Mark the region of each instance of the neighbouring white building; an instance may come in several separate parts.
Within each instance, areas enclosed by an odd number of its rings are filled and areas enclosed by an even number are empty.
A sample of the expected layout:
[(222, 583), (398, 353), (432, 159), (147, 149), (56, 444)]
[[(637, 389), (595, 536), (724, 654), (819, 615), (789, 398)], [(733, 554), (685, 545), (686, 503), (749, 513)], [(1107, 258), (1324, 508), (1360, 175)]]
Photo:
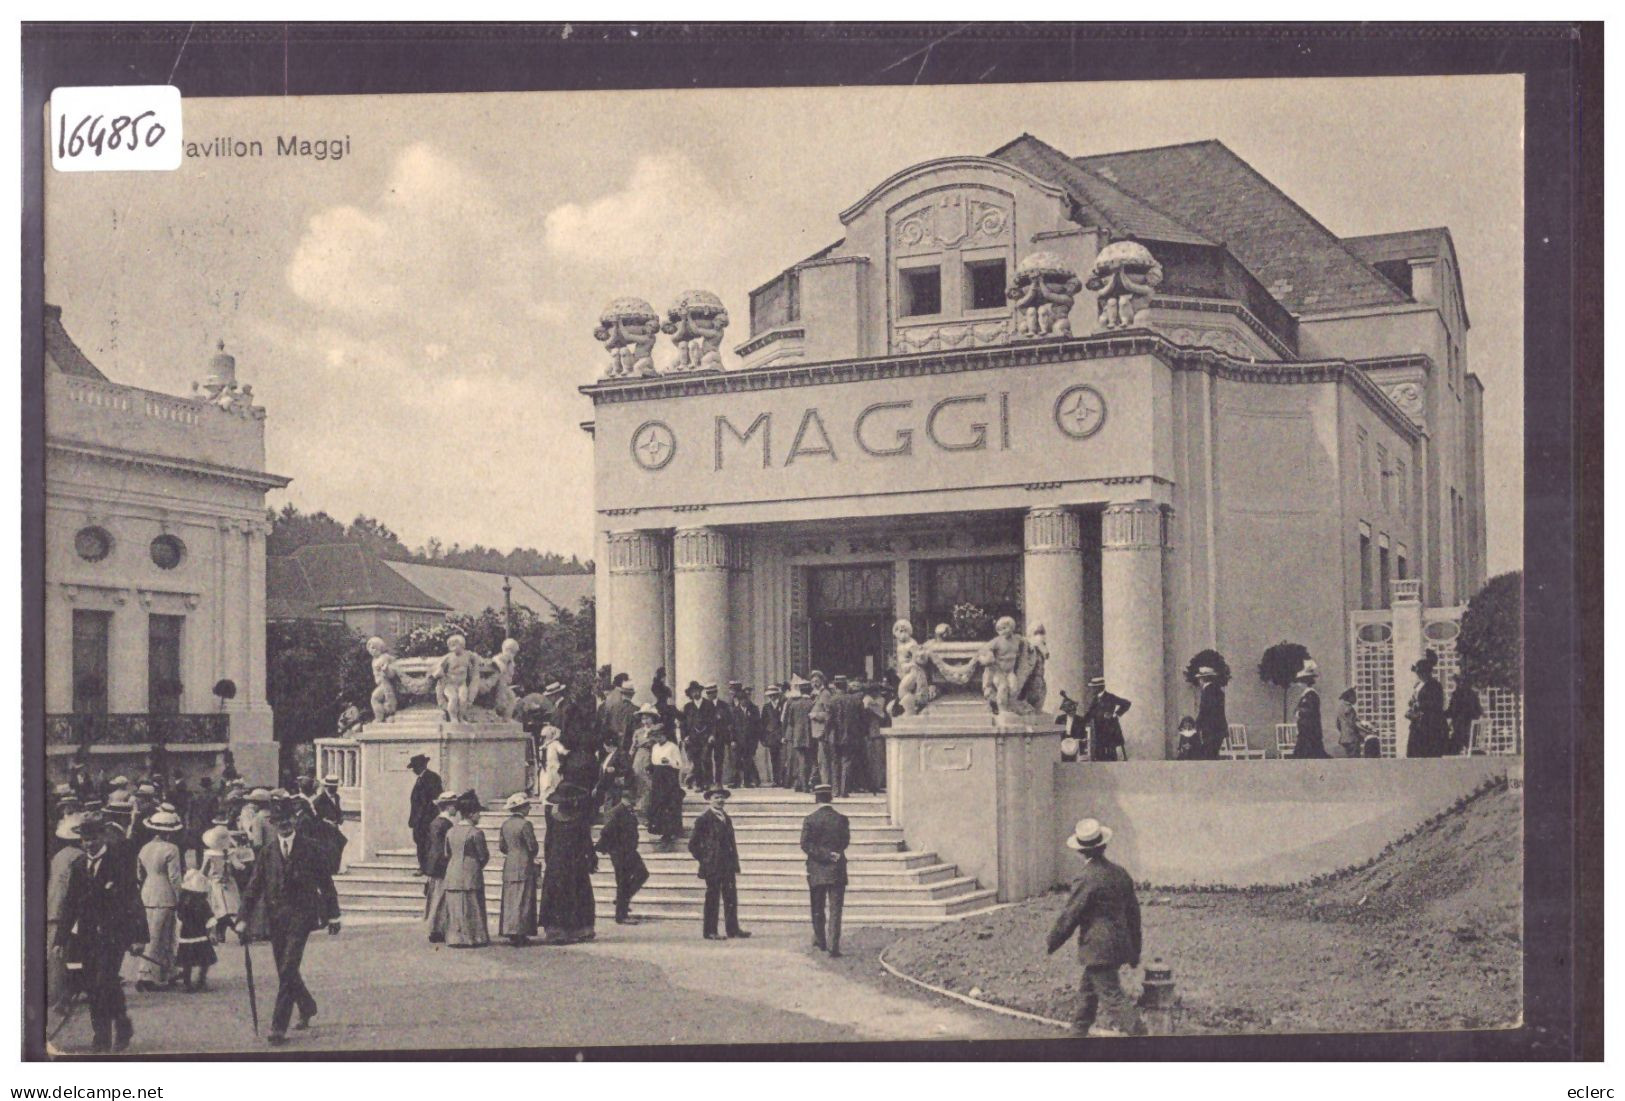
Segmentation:
[(234, 358), (221, 349), (188, 399), (111, 382), (83, 353), (63, 326), (60, 306), (45, 307), (46, 552), (45, 638), (46, 746), (51, 773), (60, 775), (81, 752), (99, 769), (136, 768), (156, 744), (187, 771), (216, 765), (228, 748), (244, 777), (274, 781), (277, 765), (270, 707), (266, 701), (265, 608), (265, 493), (290, 481), (265, 470), (265, 411), (254, 404), (252, 388), (236, 383)]

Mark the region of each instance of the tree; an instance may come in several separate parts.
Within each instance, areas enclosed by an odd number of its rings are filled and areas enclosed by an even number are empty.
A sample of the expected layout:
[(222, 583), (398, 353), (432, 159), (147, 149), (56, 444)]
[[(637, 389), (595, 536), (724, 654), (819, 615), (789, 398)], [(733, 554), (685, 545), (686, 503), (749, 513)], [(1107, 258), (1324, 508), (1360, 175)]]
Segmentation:
[(1308, 649), (1301, 644), (1283, 640), (1269, 647), (1262, 656), (1258, 666), (1258, 675), (1261, 681), (1282, 688), (1282, 723), (1287, 720), (1287, 709), (1288, 691), (1310, 656)]
[(1522, 595), (1523, 581), (1521, 571), (1513, 571), (1490, 579), (1480, 591), (1471, 598), (1461, 620), (1457, 648), (1460, 659), (1459, 679), (1476, 689), (1495, 687), (1522, 690)]
[(290, 502), (279, 512), (267, 511), (273, 528), (267, 538), (266, 554), (276, 556), (289, 555), (302, 546), (346, 541), (346, 528), (323, 511), (307, 514), (302, 513)]
[(432, 564), (523, 576), (594, 572), (592, 562), (532, 548), (518, 548), (505, 552), (478, 544), (466, 548), (454, 541), (449, 548), (437, 537), (430, 537), (422, 547), (412, 550), (382, 520), (359, 514), (347, 527), (322, 510), (306, 514), (289, 502), (279, 511), (266, 511), (273, 528), (267, 540), (267, 553), (274, 556), (288, 555), (305, 545), (348, 543), (361, 546), (385, 560)]
[(1197, 671), (1203, 667), (1212, 668), (1217, 675), (1217, 682), (1221, 688), (1229, 684), (1232, 674), (1225, 658), (1218, 650), (1210, 648), (1199, 651), (1191, 658), (1184, 672), (1185, 683), (1198, 688)]
[(337, 621), (297, 620), (267, 623), (267, 668), (266, 697), (275, 712), (273, 732), (277, 742), (304, 742), (335, 734), (339, 714), (349, 702), (365, 705), (373, 688), (370, 664), (361, 635)]

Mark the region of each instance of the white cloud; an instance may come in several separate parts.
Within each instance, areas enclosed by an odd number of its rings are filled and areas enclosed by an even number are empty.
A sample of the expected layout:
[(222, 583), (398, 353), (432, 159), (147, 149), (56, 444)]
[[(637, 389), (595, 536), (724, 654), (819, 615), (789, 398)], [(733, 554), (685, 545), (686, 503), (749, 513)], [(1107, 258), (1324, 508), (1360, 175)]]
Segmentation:
[(691, 269), (717, 253), (736, 213), (700, 169), (685, 157), (675, 154), (645, 155), (638, 160), (625, 187), (586, 204), (569, 202), (552, 209), (545, 218), (545, 240), (548, 248), (561, 256), (628, 274), (650, 270)]

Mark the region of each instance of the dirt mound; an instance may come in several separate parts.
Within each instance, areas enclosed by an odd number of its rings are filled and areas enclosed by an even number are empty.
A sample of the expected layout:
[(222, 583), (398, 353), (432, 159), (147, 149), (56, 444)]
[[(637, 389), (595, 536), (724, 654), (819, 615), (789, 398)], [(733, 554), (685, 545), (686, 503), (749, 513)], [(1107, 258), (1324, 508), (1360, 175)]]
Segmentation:
[[(1504, 787), (1487, 792), (1423, 827), (1366, 867), (1309, 886), (1262, 892), (1141, 891), (1146, 962), (1159, 956), (1173, 967), (1183, 1004), (1179, 1031), (1213, 1033), (1400, 1030), (1503, 1027), (1515, 1024), (1521, 1014), (1521, 791)], [(887, 960), (907, 974), (960, 993), (1057, 1019), (1068, 1019), (1080, 970), (1073, 945), (1047, 957), (1043, 940), (1065, 897), (1055, 894), (904, 937), (887, 950)], [(1137, 993), (1138, 974), (1125, 981)]]

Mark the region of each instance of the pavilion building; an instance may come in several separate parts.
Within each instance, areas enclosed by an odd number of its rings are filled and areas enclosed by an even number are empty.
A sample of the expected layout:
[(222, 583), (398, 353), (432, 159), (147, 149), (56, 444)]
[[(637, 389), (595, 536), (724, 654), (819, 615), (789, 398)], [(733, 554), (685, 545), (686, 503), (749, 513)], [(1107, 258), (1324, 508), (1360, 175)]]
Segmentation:
[[(1325, 699), (1353, 681), (1350, 612), (1384, 607), (1401, 579), (1435, 605), (1462, 604), (1484, 580), (1483, 385), (1466, 367), (1467, 309), (1450, 235), (1443, 227), (1340, 239), (1218, 141), (1072, 158), (1025, 134), (990, 154), (929, 160), (884, 179), (840, 214), (845, 236), (751, 293), (748, 335), (725, 370), (717, 350), (728, 315), (713, 295), (688, 291), (662, 316), (637, 297), (611, 302), (596, 334), (611, 352), (606, 377), (582, 389), (594, 405), (598, 659), (630, 672), (641, 691), (661, 665), (675, 684), (735, 678), (761, 685), (813, 669), (880, 677), (891, 662), (893, 621), (910, 620), (919, 639), (959, 615), (1014, 616), (1025, 632), (1045, 628), (1050, 706), (1098, 674), (1135, 706), (1124, 722), (1131, 758), (1169, 756), (1179, 715), (1195, 707), (1184, 669), (1194, 653), (1214, 646), (1232, 666), (1231, 717), (1278, 718), (1281, 694), (1253, 674), (1261, 652), (1280, 639), (1302, 642), (1320, 665)], [(679, 347), (677, 363), (654, 365), (660, 321)]]

